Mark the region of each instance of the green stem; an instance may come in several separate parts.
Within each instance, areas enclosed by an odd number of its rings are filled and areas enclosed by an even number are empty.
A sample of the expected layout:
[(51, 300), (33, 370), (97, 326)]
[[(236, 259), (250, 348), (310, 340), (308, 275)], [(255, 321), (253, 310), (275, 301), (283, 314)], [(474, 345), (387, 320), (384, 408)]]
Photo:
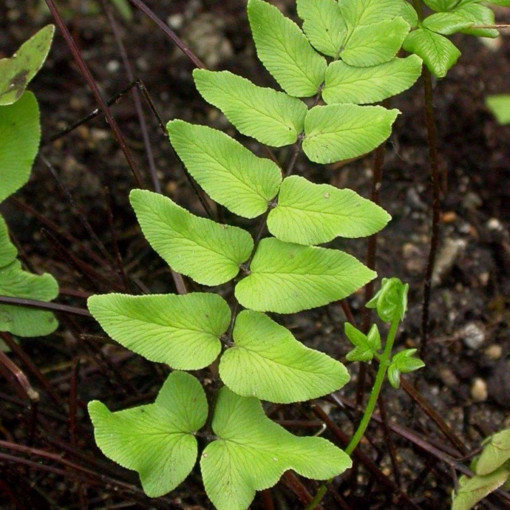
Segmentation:
[[(387, 369), (390, 363), (391, 356), (394, 342), (400, 321), (400, 319), (395, 319), (391, 324), (387, 337), (382, 355), (375, 353), (375, 357), (379, 360), (379, 366), (373, 388), (362, 418), (360, 423), (354, 435), (344, 451), (350, 456), (361, 440), (367, 428), (377, 403), (381, 388), (385, 378)], [(332, 482), (332, 478), (321, 485), (312, 501), (306, 506), (305, 510), (315, 510), (323, 499), (327, 491), (327, 484)]]
[(387, 337), (383, 353), (381, 357), (375, 381), (361, 421), (354, 435), (345, 450), (345, 452), (349, 455), (353, 452), (363, 437), (372, 415), (375, 409), (382, 385), (383, 384), (390, 361), (394, 342), (399, 324), (399, 319), (395, 319), (391, 324)]
[(306, 510), (314, 510), (318, 507), (325, 495), (327, 491), (327, 487), (326, 483), (329, 483), (333, 480), (331, 479), (324, 483), (319, 487), (319, 488), (315, 496), (311, 502), (310, 503), (305, 509)]

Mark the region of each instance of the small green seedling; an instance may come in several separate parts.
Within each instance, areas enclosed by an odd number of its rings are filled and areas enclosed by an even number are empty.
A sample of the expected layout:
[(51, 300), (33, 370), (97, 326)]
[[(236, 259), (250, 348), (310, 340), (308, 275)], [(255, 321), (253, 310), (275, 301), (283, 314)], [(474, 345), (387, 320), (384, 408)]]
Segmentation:
[[(28, 182), (32, 166), (38, 151), (41, 135), (38, 104), (34, 95), (25, 89), (29, 83), (42, 66), (48, 54), (54, 31), (54, 25), (48, 25), (23, 44), (11, 58), (0, 60), (0, 203)], [(0, 295), (12, 297), (50, 301), (58, 295), (58, 284), (50, 274), (34, 275), (22, 270), (20, 262), (16, 259), (17, 250), (10, 240), (6, 223), (0, 215)], [(0, 304), (0, 331), (8, 331), (16, 335), (30, 337), (50, 334), (59, 325), (51, 312)]]
[(492, 492), (501, 487), (505, 490), (510, 489), (510, 429), (506, 429), (495, 434), (486, 439), (482, 444), (483, 448), (481, 454), (474, 459), (471, 467), (475, 474), (470, 478), (466, 476), (462, 476), (459, 480), (459, 488), (453, 495), (452, 510), (468, 510), (472, 508), (481, 500)]
[[(96, 400), (88, 404), (98, 446), (110, 459), (138, 472), (145, 492), (152, 497), (164, 495), (181, 483), (192, 470), (199, 455), (204, 489), (218, 510), (240, 510), (248, 508), (256, 492), (273, 486), (288, 468), (304, 476), (326, 481), (351, 467), (350, 456), (323, 438), (294, 436), (265, 416), (261, 401), (285, 404), (321, 397), (341, 388), (350, 380), (346, 368), (335, 359), (301, 344), (291, 332), (266, 313), (291, 314), (344, 299), (377, 276), (354, 257), (335, 248), (318, 246), (340, 237), (353, 238), (372, 235), (382, 229), (391, 218), (383, 209), (352, 191), (314, 182), (293, 173), (297, 156), (302, 152), (311, 162), (326, 164), (362, 156), (386, 141), (399, 111), (373, 105), (412, 86), (421, 73), (421, 60), (418, 56), (396, 57), (411, 27), (407, 21), (414, 11), (404, 0), (384, 2), (318, 0), (298, 0), (297, 6), (303, 29), (264, 0), (248, 0), (248, 16), (258, 56), (283, 91), (261, 87), (231, 72), (196, 69), (192, 74), (199, 93), (220, 110), (239, 132), (273, 148), (293, 145), (292, 158), (286, 166), (258, 156), (231, 137), (213, 128), (172, 120), (167, 126), (170, 142), (189, 173), (209, 197), (252, 226), (255, 238), (246, 229), (196, 216), (167, 197), (145, 190), (134, 189), (129, 197), (143, 233), (152, 247), (173, 269), (203, 286), (227, 286), (217, 290), (179, 294), (135, 296), (113, 294), (92, 296), (87, 302), (91, 313), (111, 337), (130, 350), (173, 369), (154, 403), (114, 413)], [(199, 380), (183, 371), (207, 368), (225, 385), (207, 398)], [(363, 348), (375, 354), (380, 346), (373, 331)], [(382, 302), (393, 303), (395, 284), (385, 284)], [(196, 435), (209, 442), (199, 452)], [(399, 361), (394, 370), (406, 371), (410, 366)], [(402, 315), (391, 323), (393, 338)], [(389, 359), (386, 342), (383, 359)]]
[(131, 6), (128, 0), (111, 0), (111, 2), (125, 21), (132, 21), (133, 17), (133, 14)]
[(345, 323), (345, 334), (354, 347), (346, 356), (347, 360), (352, 361), (370, 362), (374, 358), (378, 360), (379, 366), (373, 388), (362, 419), (356, 432), (345, 451), (350, 454), (356, 447), (363, 436), (374, 410), (386, 375), (391, 385), (395, 388), (400, 388), (400, 375), (414, 371), (424, 366), (423, 361), (413, 356), (417, 349), (405, 349), (393, 355), (393, 347), (399, 325), (404, 318), (407, 307), (408, 284), (404, 284), (397, 278), (383, 278), (381, 288), (367, 304), (366, 307), (376, 309), (379, 319), (389, 325), (388, 333), (383, 347), (381, 343), (380, 333), (376, 324), (372, 325), (367, 335), (366, 335), (349, 323)]
[(487, 97), (486, 102), (487, 106), (491, 112), (495, 117), (498, 123), (502, 125), (510, 124), (510, 94), (500, 94), (498, 95), (492, 95)]

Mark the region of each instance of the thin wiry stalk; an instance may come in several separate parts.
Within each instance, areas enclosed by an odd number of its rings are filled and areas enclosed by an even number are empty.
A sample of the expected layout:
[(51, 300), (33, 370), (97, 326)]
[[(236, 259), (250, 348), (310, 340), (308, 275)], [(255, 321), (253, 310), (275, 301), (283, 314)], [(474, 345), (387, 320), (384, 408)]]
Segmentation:
[(176, 45), (188, 58), (197, 68), (204, 68), (206, 67), (202, 61), (193, 53), (175, 33), (168, 25), (164, 22), (145, 4), (140, 0), (129, 0), (133, 5), (153, 21)]
[[(148, 133), (147, 125), (143, 111), (139, 90), (136, 88), (132, 88), (131, 93), (132, 93), (133, 101), (138, 119), (143, 142), (149, 165), (150, 174), (155, 192), (160, 193), (162, 191), (156, 168), (152, 147)], [(127, 53), (121, 34), (114, 16), (113, 16), (111, 6), (109, 2), (102, 0), (102, 4), (113, 32), (116, 43), (128, 78), (130, 82), (134, 82), (135, 78), (132, 66)]]
[(122, 151), (123, 152), (137, 184), (140, 188), (144, 188), (143, 180), (135, 160), (115, 119), (112, 114), (110, 109), (103, 99), (98, 86), (93, 77), (66, 25), (63, 20), (53, 0), (45, 0), (48, 7), (55, 20), (56, 24), (60, 30), (72, 55), (76, 62), (95, 99), (105, 116)]
[(426, 115), (430, 166), (432, 186), (432, 219), (430, 244), (424, 283), (421, 328), (421, 337), (419, 349), (419, 357), (425, 360), (429, 337), (429, 319), (432, 279), (438, 247), (439, 239), (439, 229), (441, 205), (440, 202), (440, 181), (436, 131), (434, 115), (432, 83), (430, 71), (424, 66), (423, 74)]

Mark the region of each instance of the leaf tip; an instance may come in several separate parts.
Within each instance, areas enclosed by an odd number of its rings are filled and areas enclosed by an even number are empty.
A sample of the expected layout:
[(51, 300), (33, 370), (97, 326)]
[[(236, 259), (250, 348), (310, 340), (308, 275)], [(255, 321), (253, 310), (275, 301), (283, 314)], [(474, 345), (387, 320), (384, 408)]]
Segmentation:
[(130, 191), (129, 196), (129, 200), (133, 208), (135, 204), (140, 202), (140, 200), (142, 200), (144, 196), (146, 197), (150, 194), (155, 194), (147, 190), (135, 188)]
[(100, 419), (100, 415), (104, 415), (106, 411), (106, 413), (110, 413), (109, 409), (101, 401), (97, 400), (91, 400), (87, 405), (87, 409), (92, 422), (95, 428), (97, 424), (98, 419)]

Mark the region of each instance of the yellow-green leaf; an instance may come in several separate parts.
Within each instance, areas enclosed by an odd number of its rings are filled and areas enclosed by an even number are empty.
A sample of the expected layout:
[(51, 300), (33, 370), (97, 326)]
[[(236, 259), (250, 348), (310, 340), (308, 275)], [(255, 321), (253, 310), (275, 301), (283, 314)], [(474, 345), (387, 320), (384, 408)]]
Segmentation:
[(256, 86), (250, 81), (227, 71), (217, 72), (197, 69), (192, 73), (198, 90), (204, 99), (221, 110), (240, 133), (254, 138), (263, 144), (278, 147), (294, 143), (302, 131), (307, 108), (301, 100), (269, 88)]
[(32, 166), (38, 151), (41, 133), (40, 132), (39, 109), (34, 95), (27, 90), (20, 99), (13, 104), (0, 107), (0, 203), (28, 182)]
[(218, 295), (210, 293), (190, 293), (185, 295), (154, 295), (134, 296), (119, 294), (95, 295), (88, 299), (88, 308), (94, 317), (111, 337), (125, 347), (151, 361), (167, 364), (174, 369), (193, 370), (204, 368), (213, 362), (221, 351), (220, 337), (227, 331), (230, 321), (230, 310), (226, 302)]
[(0, 59), (0, 105), (9, 105), (17, 101), (23, 94), (26, 88), (29, 83), (41, 68), (48, 54), (51, 44), (55, 28), (54, 25), (47, 25), (24, 43), (20, 47), (11, 58)]
[(333, 186), (325, 184), (315, 184), (299, 176), (290, 176), (283, 181), (278, 198), (278, 204), (269, 214), (267, 222), (269, 231), (276, 237), (283, 241), (308, 245), (326, 243), (339, 236), (351, 238), (369, 236), (382, 229), (392, 217), (372, 201), (363, 198), (353, 191), (348, 189), (339, 189)]
[(227, 388), (221, 388), (217, 399), (212, 422), (212, 428), (217, 439), (206, 447), (200, 461), (203, 480), (206, 491), (217, 510), (246, 510), (253, 500), (256, 491), (267, 489), (276, 484), (284, 472), (290, 469), (307, 478), (323, 480), (336, 476), (352, 466), (351, 460), (344, 452), (325, 439), (314, 437), (299, 437), (292, 434), (266, 417), (259, 400), (255, 398), (240, 397)]
[(267, 2), (260, 0), (248, 0), (248, 16), (258, 56), (265, 68), (269, 71), (285, 92), (292, 96), (299, 97), (308, 97), (316, 94), (324, 78), (324, 74), (327, 64), (325, 59), (314, 50), (301, 30), (295, 23), (285, 16), (275, 7)]
[(266, 238), (260, 242), (250, 267), (250, 274), (238, 283), (235, 290), (236, 297), (243, 307), (262, 312), (291, 313), (325, 305), (331, 302), (343, 299), (354, 292), (374, 278), (376, 274), (353, 257), (341, 251), (316, 247), (311, 247), (290, 243), (286, 243), (274, 238)]
[(218, 285), (228, 281), (237, 275), (241, 264), (247, 260), (253, 249), (253, 241), (249, 233), (240, 228), (217, 223), (208, 219), (196, 216), (176, 204), (170, 198), (145, 190), (135, 189), (130, 194), (130, 200), (144, 235), (153, 248), (170, 266), (174, 270), (187, 276), (204, 285)]
[(305, 120), (305, 137), (303, 143), (303, 150), (311, 161), (326, 164), (357, 157), (369, 152), (374, 149), (387, 139), (391, 133), (391, 127), (399, 112), (395, 109), (389, 110), (379, 106), (362, 106), (346, 104), (335, 104), (324, 106), (316, 106), (309, 111)]
[(234, 345), (223, 354), (219, 368), (221, 380), (238, 395), (257, 398), (277, 403), (287, 403), (303, 401), (319, 397), (337, 390), (346, 384), (349, 379), (348, 372), (342, 364), (323, 353), (306, 347), (295, 339), (288, 329), (278, 324), (264, 314), (244, 309), (237, 317), (233, 333)]
[(168, 377), (161, 389), (154, 403), (112, 413), (101, 401), (93, 401), (88, 404), (88, 410), (93, 424), (96, 443), (105, 455), (124, 467), (138, 472), (145, 493), (151, 497), (159, 497), (169, 492), (179, 485), (190, 473), (196, 461), (198, 448), (195, 434), (206, 422), (208, 405), (204, 391), (199, 381), (189, 374), (182, 372), (173, 372)]
[(277, 193), (282, 179), (280, 167), (267, 158), (259, 158), (232, 138), (220, 131), (204, 126), (189, 124), (180, 120), (175, 120), (168, 123), (167, 128), (172, 145), (192, 176), (211, 198), (235, 213), (248, 218), (253, 218), (265, 212), (269, 202)]

